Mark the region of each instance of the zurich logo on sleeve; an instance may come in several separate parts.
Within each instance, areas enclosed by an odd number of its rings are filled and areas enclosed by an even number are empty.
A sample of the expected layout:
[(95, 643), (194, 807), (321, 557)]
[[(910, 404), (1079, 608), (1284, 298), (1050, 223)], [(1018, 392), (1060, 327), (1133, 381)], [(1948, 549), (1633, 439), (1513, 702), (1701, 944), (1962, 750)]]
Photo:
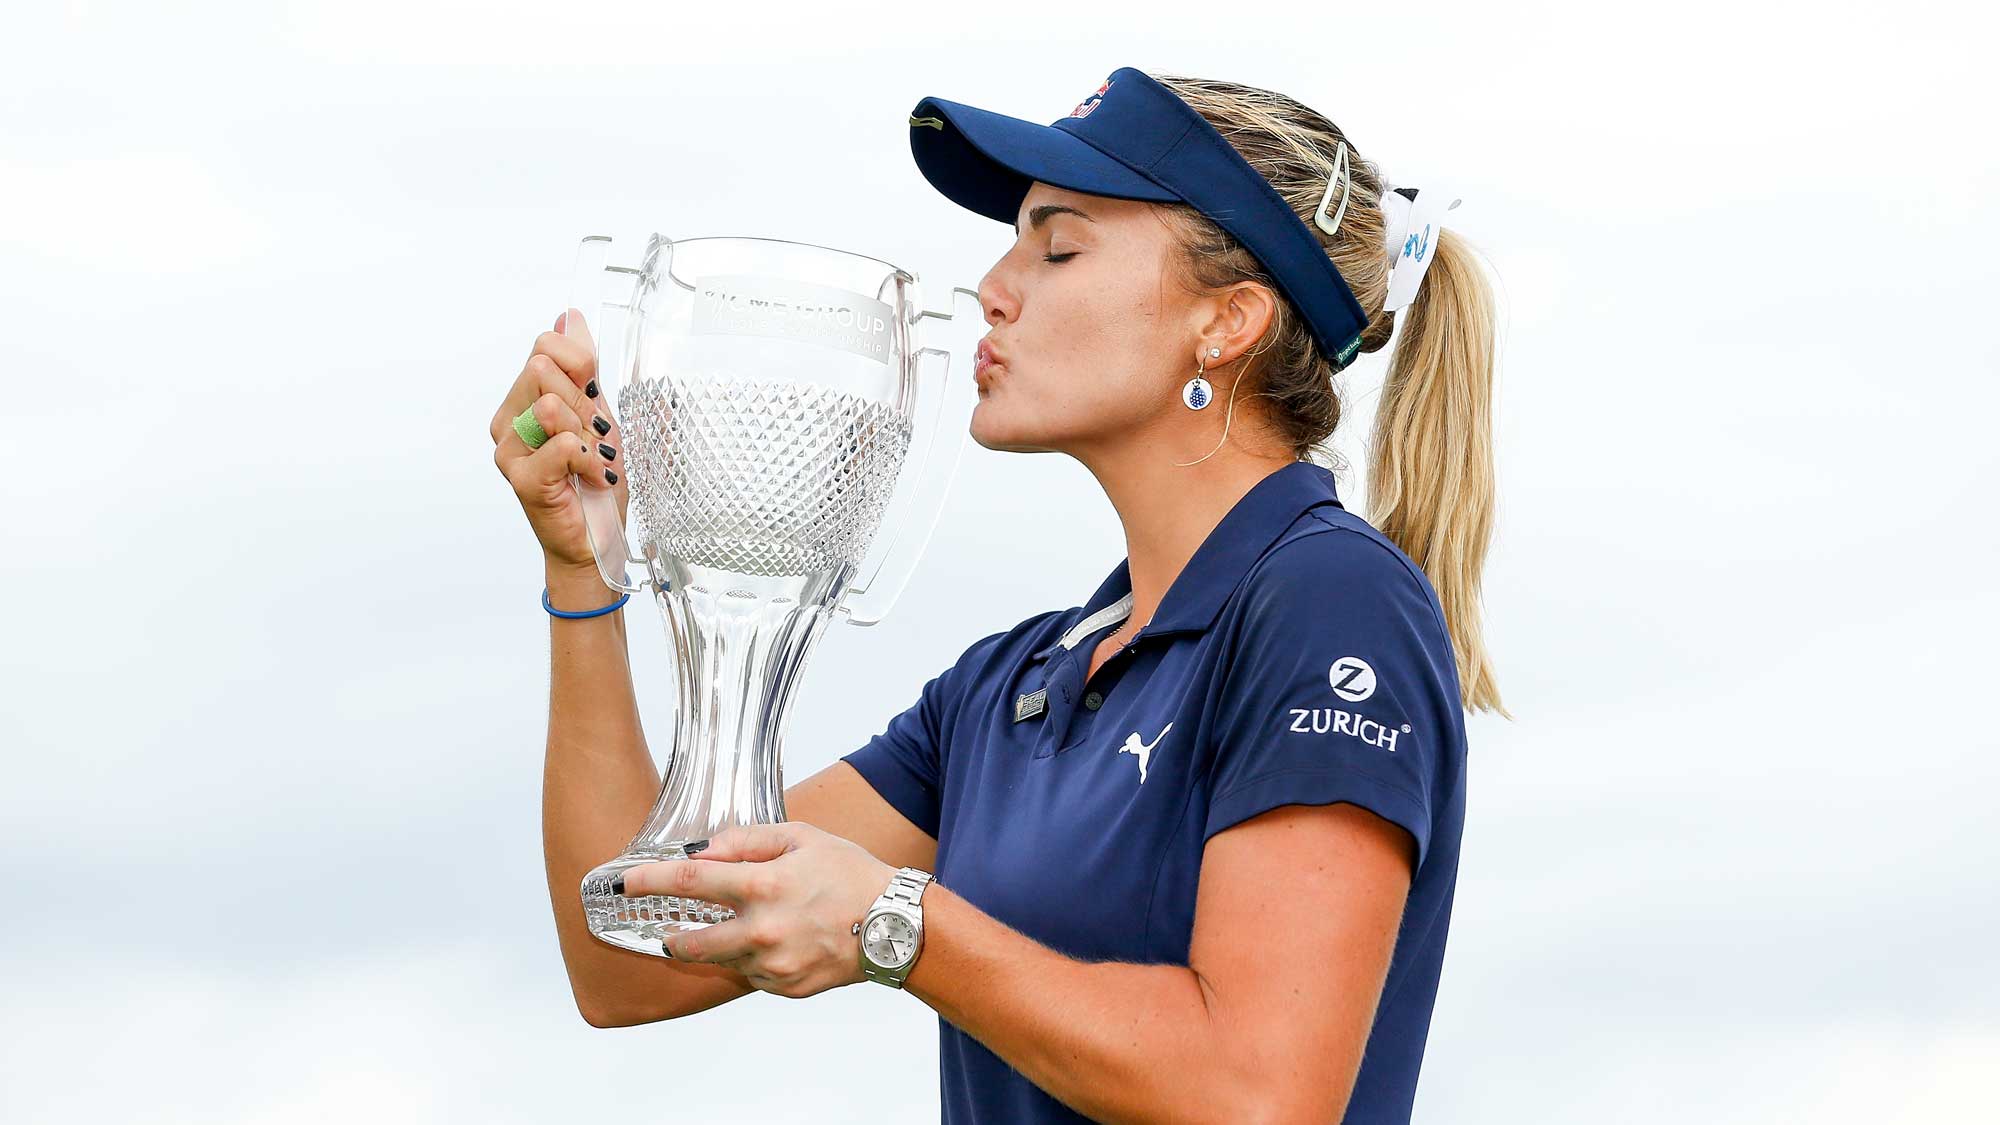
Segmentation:
[(1358, 657), (1348, 656), (1336, 660), (1330, 668), (1329, 679), (1334, 692), (1343, 699), (1352, 702), (1364, 701), (1374, 694), (1377, 682), (1375, 672), (1370, 664)]
[[(1406, 722), (1393, 727), (1360, 713), (1334, 707), (1289, 708), (1290, 732), (1298, 734), (1332, 734), (1348, 736), (1393, 753), (1400, 735), (1412, 733), (1412, 727)], [(1335, 660), (1329, 668), (1328, 679), (1333, 692), (1344, 701), (1355, 704), (1375, 695), (1377, 680), (1372, 664), (1359, 657), (1349, 656)]]

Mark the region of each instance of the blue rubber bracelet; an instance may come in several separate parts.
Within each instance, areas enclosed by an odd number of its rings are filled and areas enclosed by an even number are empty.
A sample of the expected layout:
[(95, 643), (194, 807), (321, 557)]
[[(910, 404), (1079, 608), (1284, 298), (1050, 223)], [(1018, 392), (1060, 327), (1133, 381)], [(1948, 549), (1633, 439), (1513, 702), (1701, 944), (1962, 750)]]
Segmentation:
[(568, 619), (584, 619), (596, 617), (616, 611), (626, 604), (630, 597), (629, 593), (624, 594), (616, 601), (604, 607), (594, 610), (578, 612), (561, 611), (554, 609), (550, 602), (548, 590), (545, 586), (542, 596), (542, 604), (546, 611), (556, 617)]

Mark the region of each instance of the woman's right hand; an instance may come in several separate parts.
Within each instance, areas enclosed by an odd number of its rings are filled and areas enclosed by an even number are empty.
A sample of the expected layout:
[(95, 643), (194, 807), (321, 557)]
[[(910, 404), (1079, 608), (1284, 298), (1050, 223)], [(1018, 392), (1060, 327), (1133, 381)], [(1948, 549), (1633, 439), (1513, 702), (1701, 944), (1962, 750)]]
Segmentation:
[[(594, 345), (579, 312), (573, 308), (564, 315), (578, 317), (576, 335), (562, 334), (563, 317), (557, 318), (556, 329), (537, 336), (530, 356), (490, 423), (496, 467), (512, 485), (551, 568), (595, 570), (596, 564), (586, 533), (582, 505), (568, 480), (574, 472), (584, 487), (612, 488), (621, 520), (628, 506), (628, 485), (621, 461), (622, 436), (597, 390)], [(531, 451), (513, 427), (514, 419), (530, 406), (549, 440)]]

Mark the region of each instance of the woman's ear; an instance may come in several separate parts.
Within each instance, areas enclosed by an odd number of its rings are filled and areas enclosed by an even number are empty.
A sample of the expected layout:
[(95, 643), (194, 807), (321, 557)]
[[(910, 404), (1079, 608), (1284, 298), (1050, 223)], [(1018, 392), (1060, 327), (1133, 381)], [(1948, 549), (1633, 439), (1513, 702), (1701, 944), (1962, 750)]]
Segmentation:
[(1277, 297), (1268, 286), (1252, 281), (1245, 281), (1232, 286), (1215, 297), (1216, 311), (1202, 335), (1203, 339), (1222, 349), (1222, 355), (1210, 365), (1229, 363), (1251, 349), (1267, 332), (1277, 314)]

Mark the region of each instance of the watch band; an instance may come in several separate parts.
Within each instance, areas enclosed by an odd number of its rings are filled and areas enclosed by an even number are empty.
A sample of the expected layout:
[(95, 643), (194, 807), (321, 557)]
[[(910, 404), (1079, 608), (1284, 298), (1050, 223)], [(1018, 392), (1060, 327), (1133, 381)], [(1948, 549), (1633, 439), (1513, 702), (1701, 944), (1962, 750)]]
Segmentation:
[(920, 899), (924, 890), (933, 879), (932, 875), (915, 868), (903, 867), (896, 872), (883, 896), (876, 901), (879, 906), (886, 900), (921, 911)]

